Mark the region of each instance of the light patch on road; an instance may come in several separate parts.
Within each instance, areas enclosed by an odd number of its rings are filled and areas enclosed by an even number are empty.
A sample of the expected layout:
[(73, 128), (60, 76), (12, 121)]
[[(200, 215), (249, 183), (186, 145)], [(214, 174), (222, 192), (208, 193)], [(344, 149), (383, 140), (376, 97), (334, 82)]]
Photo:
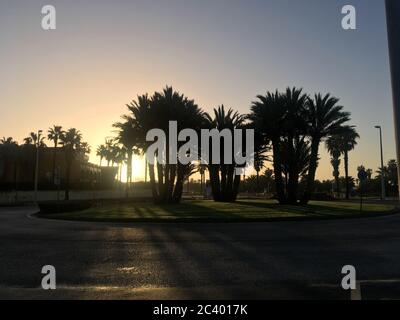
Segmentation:
[(131, 273), (138, 274), (140, 273), (139, 268), (135, 267), (121, 267), (116, 269), (118, 270), (116, 271), (123, 273), (128, 273), (133, 274)]

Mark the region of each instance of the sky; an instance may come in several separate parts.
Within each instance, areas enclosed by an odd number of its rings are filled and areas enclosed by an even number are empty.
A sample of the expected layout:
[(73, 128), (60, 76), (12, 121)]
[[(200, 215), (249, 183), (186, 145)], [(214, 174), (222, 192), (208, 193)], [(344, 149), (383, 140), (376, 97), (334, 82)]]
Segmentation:
[[(195, 101), (203, 110), (208, 111), (222, 104), (246, 114), (257, 95), (276, 89), (283, 90), (288, 86), (302, 87), (306, 93), (330, 93), (340, 99), (340, 104), (352, 113), (352, 124), (356, 125), (361, 138), (355, 151), (350, 154), (350, 175), (357, 176), (357, 166), (362, 164), (375, 170), (380, 166), (379, 135), (373, 125), (381, 125), (383, 129), (385, 161), (395, 157), (395, 150), (389, 64), (384, 5), (384, 0), (131, 0), (23, 0), (0, 0), (0, 136), (11, 136), (20, 141), (32, 131), (44, 130), (53, 125), (78, 128), (92, 147), (91, 161), (98, 163), (94, 150), (108, 137), (113, 135), (111, 126), (127, 110), (125, 105), (141, 94), (157, 92), (168, 84)], [(41, 7), (48, 4), (56, 7), (57, 29), (45, 31), (41, 27)], [(341, 7), (351, 3), (357, 11), (357, 30), (343, 30)], [(332, 170), (328, 155), (322, 145), (320, 166), (317, 173), (318, 179), (331, 179)], [(144, 174), (142, 161), (136, 160), (134, 171), (137, 180)]]

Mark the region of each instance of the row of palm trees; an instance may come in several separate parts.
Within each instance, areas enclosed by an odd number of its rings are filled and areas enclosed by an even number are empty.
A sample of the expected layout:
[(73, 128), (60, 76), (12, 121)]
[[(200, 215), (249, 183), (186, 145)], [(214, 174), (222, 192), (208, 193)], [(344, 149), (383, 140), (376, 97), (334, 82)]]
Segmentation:
[[(56, 183), (57, 167), (57, 152), (60, 147), (63, 148), (65, 157), (65, 199), (69, 200), (70, 183), (71, 169), (73, 161), (78, 155), (85, 155), (90, 153), (90, 147), (87, 143), (82, 141), (82, 135), (80, 131), (74, 128), (71, 128), (65, 131), (63, 130), (62, 126), (53, 126), (47, 130), (47, 138), (49, 142), (53, 142), (54, 146), (53, 153), (52, 176), (52, 180), (54, 184)], [(14, 179), (15, 189), (18, 190), (18, 167), (24, 157), (24, 152), (28, 155), (35, 155), (31, 161), (35, 163), (36, 154), (41, 148), (46, 148), (45, 137), (37, 133), (32, 132), (24, 139), (24, 143), (21, 145), (11, 137), (0, 139), (0, 155), (12, 161), (14, 169)], [(32, 172), (32, 176), (34, 176), (34, 172)]]
[[(207, 114), (192, 100), (167, 86), (163, 91), (154, 93), (151, 97), (147, 94), (142, 95), (127, 105), (128, 113), (122, 116), (122, 121), (113, 125), (117, 130), (117, 144), (122, 147), (127, 160), (127, 178), (131, 177), (132, 153), (145, 153), (151, 143), (145, 140), (147, 132), (152, 129), (161, 129), (168, 135), (170, 121), (177, 121), (179, 131), (188, 128), (198, 131), (205, 128), (210, 129), (227, 130), (255, 128), (255, 167), (257, 174), (264, 168), (266, 161), (272, 161), (277, 197), (281, 204), (307, 204), (314, 191), (316, 173), (319, 161), (320, 144), (325, 141), (335, 166), (342, 153), (344, 156), (346, 177), (348, 181), (348, 154), (355, 146), (359, 137), (354, 127), (348, 124), (350, 120), (350, 113), (343, 110), (343, 106), (338, 105), (339, 100), (329, 94), (317, 94), (312, 97), (297, 88), (288, 88), (283, 92), (276, 91), (261, 95), (252, 103), (250, 113), (246, 115), (242, 115), (230, 109), (226, 110), (223, 105), (214, 109), (213, 115)], [(209, 174), (214, 201), (231, 202), (236, 201), (241, 177), (236, 174), (236, 169), (242, 167), (237, 164), (212, 164), (199, 166), (194, 163), (186, 164), (168, 164), (168, 158), (170, 147), (167, 140), (166, 150), (167, 164), (160, 163), (147, 164), (153, 197), (157, 203), (177, 203), (181, 200), (184, 181), (195, 172), (208, 170)], [(104, 145), (99, 147), (97, 153), (101, 159), (112, 159), (112, 147)], [(299, 195), (299, 184), (301, 180), (305, 185), (304, 192)], [(347, 196), (350, 192), (346, 186)], [(178, 149), (185, 143), (181, 142)]]

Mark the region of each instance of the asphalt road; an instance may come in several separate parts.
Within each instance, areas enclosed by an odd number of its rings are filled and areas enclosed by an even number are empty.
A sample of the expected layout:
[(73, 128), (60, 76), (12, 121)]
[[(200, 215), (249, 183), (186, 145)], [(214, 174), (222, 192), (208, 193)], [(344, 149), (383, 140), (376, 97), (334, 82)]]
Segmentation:
[[(400, 299), (400, 215), (352, 220), (236, 224), (121, 224), (54, 221), (29, 217), (36, 209), (26, 208), (0, 208), (0, 299), (20, 298), (39, 299), (247, 299), (350, 299), (351, 293), (340, 288), (342, 276), (341, 272), (343, 265), (355, 265), (360, 286), (362, 299)], [(41, 290), (41, 270), (44, 265), (54, 265), (57, 273), (57, 289), (52, 291)]]

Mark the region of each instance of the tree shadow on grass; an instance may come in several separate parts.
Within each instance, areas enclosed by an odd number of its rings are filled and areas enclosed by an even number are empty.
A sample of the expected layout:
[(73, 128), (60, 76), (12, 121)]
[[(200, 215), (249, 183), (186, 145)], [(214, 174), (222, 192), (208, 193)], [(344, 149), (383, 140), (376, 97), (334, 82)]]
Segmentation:
[(227, 211), (220, 210), (215, 207), (204, 206), (193, 202), (184, 202), (178, 205), (168, 206), (161, 206), (165, 211), (177, 218), (202, 220), (207, 221), (221, 220), (226, 221), (239, 220), (243, 218), (240, 215)]
[[(273, 211), (274, 210), (281, 212), (285, 212), (292, 213), (298, 215), (308, 216), (313, 217), (330, 217), (334, 216), (355, 215), (360, 215), (364, 214), (362, 213), (357, 206), (350, 208), (330, 206), (318, 205), (319, 204), (297, 205), (299, 206), (291, 205), (280, 205), (277, 203), (266, 203), (254, 201), (238, 201), (237, 204), (245, 205)], [(380, 211), (368, 211), (368, 213), (377, 213)]]

